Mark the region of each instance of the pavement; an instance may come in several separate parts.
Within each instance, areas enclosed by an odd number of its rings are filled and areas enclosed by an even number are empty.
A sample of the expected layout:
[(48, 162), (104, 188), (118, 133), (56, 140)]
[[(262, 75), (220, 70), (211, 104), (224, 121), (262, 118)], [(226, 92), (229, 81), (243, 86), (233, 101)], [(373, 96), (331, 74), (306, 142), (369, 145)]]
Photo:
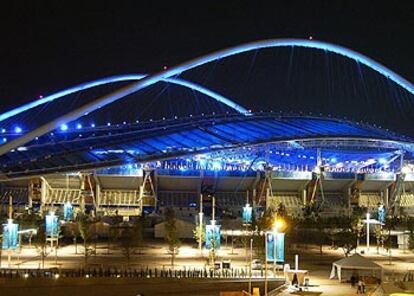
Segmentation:
[[(340, 283), (336, 280), (328, 280), (332, 262), (344, 257), (343, 252), (339, 249), (335, 250), (327, 246), (323, 247), (323, 254), (319, 255), (319, 248), (308, 246), (296, 249), (292, 246), (286, 249), (286, 262), (293, 266), (294, 254), (299, 254), (299, 268), (308, 270), (312, 289), (324, 293), (321, 295), (356, 295), (356, 288), (352, 288), (350, 284)], [(97, 254), (88, 258), (88, 264), (123, 267), (127, 265), (136, 267), (143, 266), (162, 268), (171, 268), (170, 256), (163, 241), (149, 241), (147, 246), (141, 249), (139, 254), (133, 255), (129, 262), (121, 251), (103, 244), (97, 244)], [(391, 254), (385, 250), (374, 248), (364, 255), (384, 267), (384, 280), (391, 281), (401, 279), (405, 273), (414, 268), (414, 253), (395, 249), (391, 249)], [(81, 246), (67, 245), (58, 249), (57, 256), (55, 250), (50, 250), (45, 260), (45, 267), (74, 268), (82, 267), (84, 263), (83, 247)], [(175, 261), (175, 268), (201, 268), (207, 265), (208, 251), (201, 252), (192, 244), (184, 244), (180, 249)], [(24, 246), (21, 251), (15, 251), (11, 257), (10, 268), (37, 268), (42, 265), (39, 255), (34, 247)], [(250, 257), (250, 251), (243, 248), (232, 248), (224, 245), (218, 253), (217, 260), (230, 259), (234, 268), (246, 268)], [(76, 290), (75, 294), (93, 296), (84, 285), (85, 294), (77, 288), (67, 288)], [(1, 267), (8, 267), (7, 253), (3, 251)], [(214, 285), (216, 293), (210, 295), (217, 295), (220, 287)], [(252, 277), (259, 278), (260, 272), (255, 272)], [(367, 286), (367, 290), (372, 290), (375, 286)], [(199, 286), (195, 291), (202, 293)], [(366, 251), (363, 247), (356, 251)], [(177, 283), (177, 292), (181, 284)], [(191, 295), (205, 295), (203, 294), (187, 294)], [(201, 287), (207, 285), (199, 283)], [(118, 295), (132, 295), (127, 293)], [(270, 271), (269, 278), (273, 277)], [(289, 295), (285, 293), (280, 295)], [(169, 287), (168, 283), (164, 284)]]

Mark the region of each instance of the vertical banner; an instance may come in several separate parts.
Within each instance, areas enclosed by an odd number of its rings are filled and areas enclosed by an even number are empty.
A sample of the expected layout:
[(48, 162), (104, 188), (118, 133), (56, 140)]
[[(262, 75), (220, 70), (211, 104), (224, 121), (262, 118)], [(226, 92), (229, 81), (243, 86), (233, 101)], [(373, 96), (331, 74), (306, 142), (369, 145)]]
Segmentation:
[(276, 233), (276, 263), (281, 264), (283, 264), (285, 260), (284, 255), (285, 254), (284, 249), (285, 233)]
[(285, 263), (284, 262), (284, 254), (285, 256), (284, 247), (284, 243), (285, 235), (286, 234), (277, 232), (278, 233), (271, 232), (267, 232), (266, 235), (266, 260), (269, 262), (275, 262), (279, 264)]
[(65, 203), (64, 206), (63, 210), (64, 216), (64, 220), (67, 221), (73, 220), (73, 207), (71, 203), (69, 202)]
[(7, 224), (3, 224), (3, 234), (2, 249), (16, 249), (18, 245), (18, 233), (19, 225), (11, 222), (13, 221), (9, 219), (8, 223)]
[(377, 214), (377, 219), (381, 224), (384, 223), (385, 217), (385, 210), (383, 205), (379, 205), (378, 207)]
[(214, 246), (215, 249), (219, 249), (221, 244), (221, 236), (220, 225), (210, 225), (206, 225), (205, 245), (206, 249), (210, 249)]
[(275, 244), (274, 240), (274, 236), (272, 232), (267, 232), (266, 235), (266, 260), (269, 262), (274, 262)]
[(247, 203), (245, 207), (243, 207), (242, 218), (242, 220), (244, 225), (247, 225), (252, 223), (252, 207), (248, 204)]
[(45, 220), (46, 218), (46, 234), (48, 237), (52, 237), (52, 236), (57, 239), (59, 230), (58, 217), (53, 213), (49, 213), (51, 214), (46, 215)]

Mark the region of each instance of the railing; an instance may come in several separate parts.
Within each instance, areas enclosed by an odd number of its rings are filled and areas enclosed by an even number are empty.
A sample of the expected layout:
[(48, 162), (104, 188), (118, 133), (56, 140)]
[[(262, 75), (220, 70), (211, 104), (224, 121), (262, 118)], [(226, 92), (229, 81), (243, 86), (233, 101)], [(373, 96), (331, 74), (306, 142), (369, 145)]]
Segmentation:
[[(56, 268), (46, 269), (0, 269), (0, 278), (18, 279), (37, 278), (80, 278), (78, 277), (87, 278), (123, 277), (126, 278), (173, 278), (178, 279), (193, 278), (216, 279), (248, 279), (250, 276), (248, 268), (215, 269), (209, 268), (187, 268), (185, 267), (180, 269), (162, 268), (153, 268), (113, 267), (86, 267), (88, 268), (68, 269), (60, 269)], [(262, 270), (256, 273), (254, 278), (264, 278), (264, 271)]]

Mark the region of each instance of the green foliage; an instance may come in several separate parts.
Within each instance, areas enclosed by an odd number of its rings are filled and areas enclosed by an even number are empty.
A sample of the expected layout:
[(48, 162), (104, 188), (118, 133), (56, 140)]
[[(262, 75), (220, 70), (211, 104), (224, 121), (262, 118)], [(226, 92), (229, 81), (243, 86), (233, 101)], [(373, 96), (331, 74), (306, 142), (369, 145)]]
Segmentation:
[(356, 249), (356, 234), (350, 231), (340, 231), (334, 235), (334, 246), (338, 248), (342, 248), (346, 257), (347, 256), (352, 252), (352, 250)]
[(33, 244), (35, 245), (36, 249), (40, 256), (42, 261), (42, 268), (44, 268), (44, 259), (46, 256), (47, 241), (46, 240), (46, 227), (45, 220), (40, 218), (36, 220), (36, 223), (37, 233), (32, 241)]
[(410, 233), (408, 240), (408, 246), (409, 250), (413, 251), (414, 253), (414, 233)]
[(175, 266), (174, 265), (174, 263), (175, 257), (178, 252), (181, 242), (178, 236), (178, 232), (177, 231), (175, 214), (173, 210), (174, 209), (168, 208), (167, 209), (165, 213), (165, 241), (167, 242), (168, 246), (168, 251), (171, 256), (171, 265)]
[(129, 262), (133, 254), (142, 246), (143, 238), (143, 219), (137, 219), (132, 226), (128, 226), (120, 228), (120, 232), (117, 239), (122, 250), (123, 254)]
[(91, 244), (93, 239), (96, 238), (96, 234), (93, 230), (91, 226), (95, 222), (89, 215), (83, 214), (78, 214), (76, 218), (77, 222), (77, 225), (79, 233), (83, 241), (84, 247), (84, 263), (86, 266), (88, 259), (88, 257), (93, 253), (93, 249)]
[(205, 242), (205, 225), (203, 222), (201, 225), (201, 229), (199, 222), (195, 225), (195, 227), (193, 231), (193, 237), (199, 244), (201, 239), (201, 244), (204, 244)]

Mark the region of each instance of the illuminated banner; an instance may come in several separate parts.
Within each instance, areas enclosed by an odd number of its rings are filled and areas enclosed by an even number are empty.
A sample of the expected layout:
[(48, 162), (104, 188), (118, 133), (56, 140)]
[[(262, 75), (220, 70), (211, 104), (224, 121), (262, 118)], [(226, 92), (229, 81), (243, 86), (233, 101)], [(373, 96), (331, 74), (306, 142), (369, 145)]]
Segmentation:
[(370, 173), (364, 174), (364, 179), (366, 180), (370, 180), (395, 181), (396, 179), (396, 177), (394, 173), (390, 172), (379, 172), (377, 173)]
[(221, 226), (219, 225), (206, 225), (205, 245), (206, 249), (211, 249), (213, 246), (214, 244), (215, 248), (215, 249), (219, 249), (221, 244), (221, 232), (220, 230)]
[(54, 214), (50, 214), (46, 215), (45, 220), (46, 218), (46, 235), (50, 237), (58, 237), (59, 227), (58, 217), (53, 213)]
[(385, 217), (385, 210), (383, 205), (380, 205), (378, 208), (377, 215), (377, 219), (380, 223), (384, 223)]
[(247, 203), (245, 207), (243, 207), (242, 218), (243, 224), (247, 225), (252, 223), (252, 207), (248, 204)]
[(73, 207), (71, 203), (68, 202), (64, 204), (63, 212), (64, 214), (64, 220), (67, 221), (73, 220)]
[(272, 172), (272, 179), (286, 179), (305, 180), (311, 180), (312, 178), (312, 172), (292, 171), (275, 171), (277, 172)]
[(18, 245), (18, 233), (19, 225), (14, 223), (13, 224), (11, 219), (7, 224), (3, 224), (3, 235), (2, 248), (5, 249), (16, 249)]
[(266, 234), (266, 258), (268, 262), (284, 263), (284, 238), (285, 234), (283, 233), (277, 233), (269, 232), (267, 233)]

